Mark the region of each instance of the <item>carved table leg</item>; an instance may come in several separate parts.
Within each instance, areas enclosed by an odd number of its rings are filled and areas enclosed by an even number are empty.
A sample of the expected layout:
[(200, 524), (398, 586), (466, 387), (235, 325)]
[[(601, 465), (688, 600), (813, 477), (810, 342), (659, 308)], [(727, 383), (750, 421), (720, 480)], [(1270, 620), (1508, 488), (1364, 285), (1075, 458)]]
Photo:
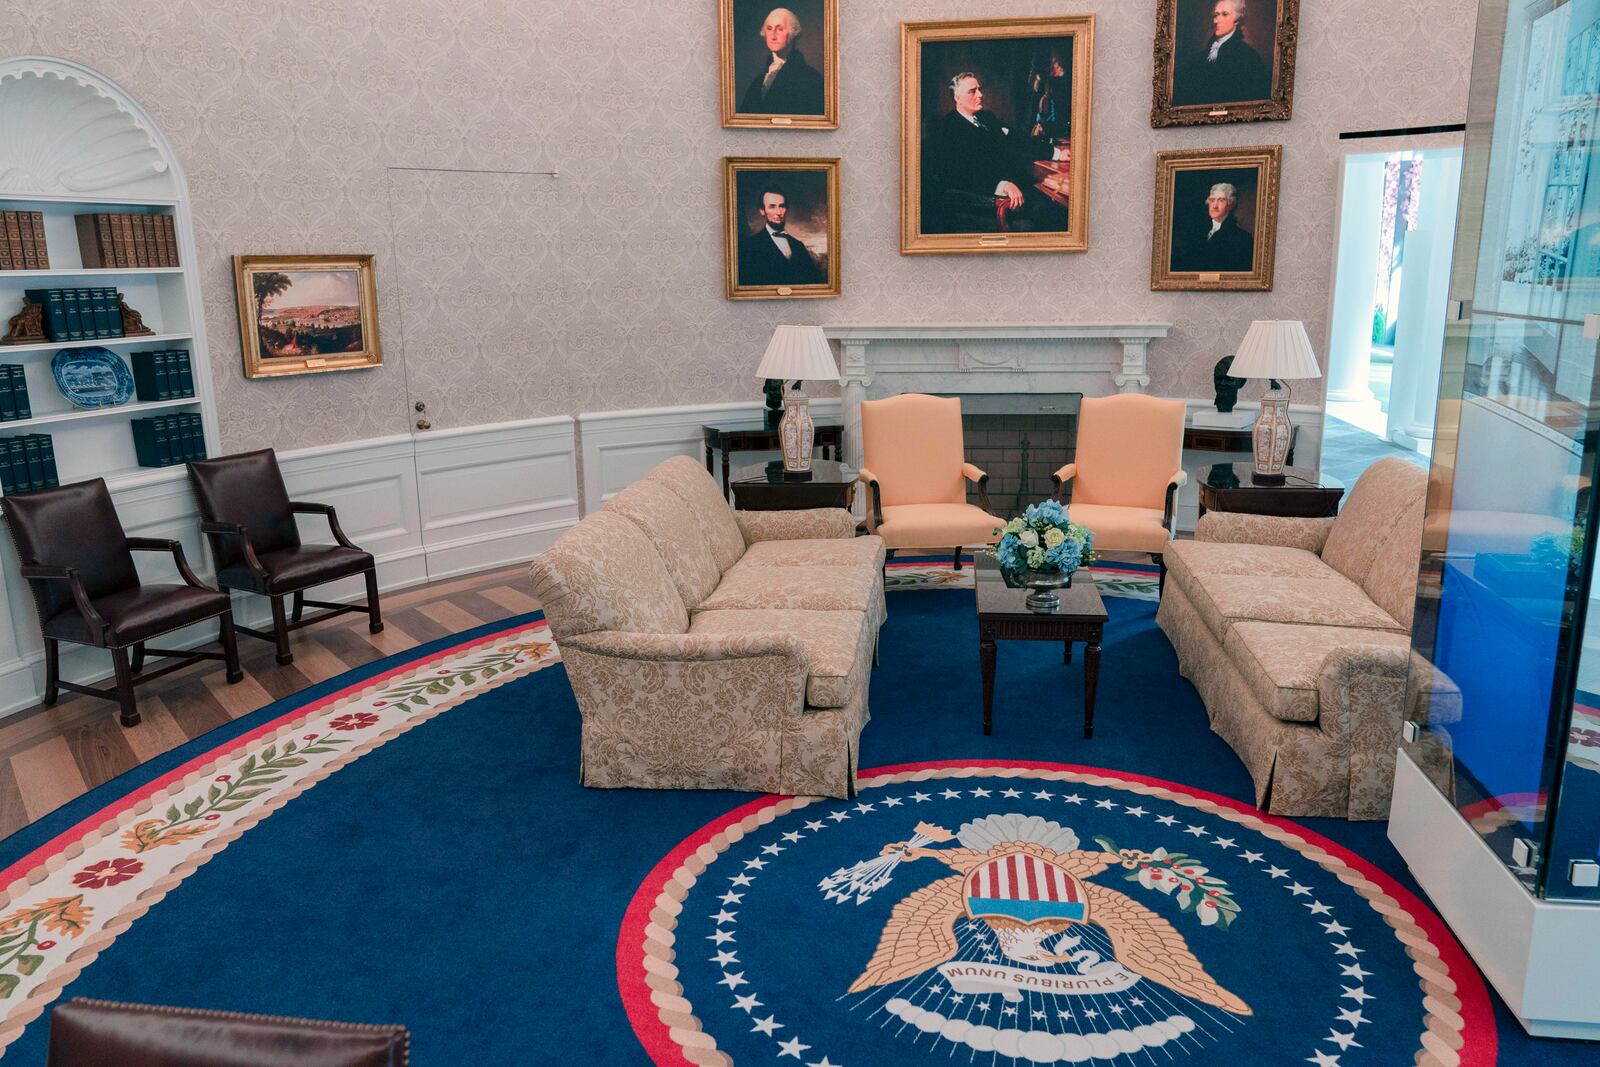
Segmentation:
[(993, 717), (993, 702), (997, 647), (992, 635), (982, 634), (980, 640), (980, 660), (982, 672), (983, 694), (983, 731), (986, 736), (992, 734)]
[(1064, 641), (1064, 646), (1063, 663), (1069, 665), (1073, 662), (1073, 641)]
[(1085, 665), (1085, 701), (1084, 738), (1089, 740), (1093, 735), (1094, 713), (1098, 679), (1101, 648), (1098, 637), (1094, 641), (1086, 644)]

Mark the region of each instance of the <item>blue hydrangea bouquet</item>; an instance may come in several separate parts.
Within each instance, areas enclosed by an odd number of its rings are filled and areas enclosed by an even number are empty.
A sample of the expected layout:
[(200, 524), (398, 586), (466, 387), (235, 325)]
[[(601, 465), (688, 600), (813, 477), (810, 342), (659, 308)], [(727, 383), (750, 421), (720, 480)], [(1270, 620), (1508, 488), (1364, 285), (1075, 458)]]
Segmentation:
[(1094, 562), (1093, 533), (1086, 527), (1069, 519), (1067, 508), (1058, 501), (1047, 500), (1027, 507), (1023, 515), (1012, 519), (997, 531), (1001, 535), (997, 544), (989, 550), (1010, 582), (1036, 589), (1040, 606), (1048, 606), (1055, 598), (1044, 590), (1053, 587), (1070, 586), (1072, 574), (1080, 567)]

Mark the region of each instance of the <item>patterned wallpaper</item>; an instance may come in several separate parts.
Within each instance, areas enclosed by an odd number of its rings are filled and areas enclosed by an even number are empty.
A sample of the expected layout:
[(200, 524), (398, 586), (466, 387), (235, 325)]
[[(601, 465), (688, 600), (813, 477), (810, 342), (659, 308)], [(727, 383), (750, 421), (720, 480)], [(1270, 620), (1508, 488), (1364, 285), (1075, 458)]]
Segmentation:
[[(0, 0), (8, 52), (59, 55), (100, 69), (142, 100), (172, 139), (191, 183), (219, 416), (226, 448), (315, 445), (407, 431), (412, 398), (425, 398), (437, 427), (596, 410), (760, 398), (753, 370), (775, 323), (1170, 320), (1177, 328), (1150, 351), (1154, 393), (1209, 396), (1211, 367), (1256, 317), (1303, 318), (1319, 348), (1327, 334), (1338, 132), (1461, 121), (1476, 7), (1468, 0), (1417, 0), (1382, 12), (1351, 0), (1304, 2), (1293, 122), (1154, 131), (1148, 125), (1154, 4), (1109, 0), (963, 5), (946, 0), (842, 5), (841, 130), (833, 132), (723, 130), (718, 124), (715, 7), (702, 0), (473, 0), (288, 0), (270, 5), (211, 0)], [(903, 257), (898, 254), (898, 23), (904, 20), (1068, 12), (1097, 14), (1090, 251), (1072, 256)], [(1276, 291), (1265, 294), (1151, 293), (1147, 285), (1155, 153), (1159, 150), (1261, 143), (1285, 145)], [(238, 253), (376, 252), (386, 366), (376, 370), (249, 383), (241, 375), (229, 256)], [(728, 302), (722, 297), (721, 156), (769, 154), (842, 156), (844, 297), (828, 301)]]

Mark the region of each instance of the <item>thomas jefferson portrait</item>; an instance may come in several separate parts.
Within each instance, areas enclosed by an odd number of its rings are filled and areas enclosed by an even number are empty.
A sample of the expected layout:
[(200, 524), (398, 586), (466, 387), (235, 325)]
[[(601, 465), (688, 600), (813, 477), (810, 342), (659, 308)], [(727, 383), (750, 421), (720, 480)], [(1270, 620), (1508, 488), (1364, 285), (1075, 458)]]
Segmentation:
[[(1176, 106), (1264, 100), (1271, 96), (1273, 32), (1275, 17), (1274, 0), (1178, 0), (1178, 18), (1180, 35), (1174, 53), (1172, 104)], [(1263, 20), (1254, 15), (1265, 12), (1265, 32), (1260, 28)], [(1202, 13), (1204, 17), (1198, 28), (1194, 26)]]
[(833, 259), (837, 256), (837, 228), (831, 203), (837, 171), (829, 168), (830, 161), (816, 161), (822, 166), (804, 169), (763, 166), (761, 160), (730, 161), (730, 209), (728, 247), (732, 261), (729, 272), (730, 296), (837, 295), (831, 289)]
[(1070, 226), (1070, 167), (1073, 115), (1073, 43), (1071, 37), (1034, 39), (939, 42), (922, 46), (921, 178), (920, 231), (926, 234), (981, 233), (1064, 233)]
[(1272, 290), (1281, 145), (1242, 148), (1188, 150), (1158, 153), (1151, 284), (1153, 290)]
[[(1254, 236), (1240, 221), (1240, 186), (1248, 181), (1249, 197), (1244, 206), (1245, 215), (1253, 221), (1254, 173), (1248, 172), (1198, 171), (1178, 174), (1174, 188), (1171, 270), (1176, 273), (1198, 272), (1207, 273), (1251, 271), (1254, 263)], [(1220, 178), (1225, 174), (1238, 180), (1211, 180), (1200, 201), (1195, 203), (1195, 195), (1210, 178)]]
[(724, 100), (724, 123), (736, 116), (749, 118), (749, 125), (769, 125), (773, 116), (790, 119), (789, 124), (818, 126), (829, 121), (827, 74), (837, 66), (828, 62), (830, 48), (834, 49), (826, 6), (831, 0), (786, 0), (780, 5), (770, 0), (724, 0), (724, 63), (731, 63), (731, 74), (725, 74), (725, 89), (732, 97)]

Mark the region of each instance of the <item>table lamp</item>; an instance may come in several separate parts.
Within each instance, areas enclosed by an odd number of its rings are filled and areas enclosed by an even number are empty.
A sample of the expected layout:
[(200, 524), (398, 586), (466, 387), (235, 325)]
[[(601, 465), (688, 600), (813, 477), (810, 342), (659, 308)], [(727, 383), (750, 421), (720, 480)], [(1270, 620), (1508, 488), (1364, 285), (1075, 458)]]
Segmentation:
[(810, 480), (814, 441), (814, 424), (809, 411), (809, 398), (800, 390), (804, 380), (839, 380), (839, 370), (824, 332), (820, 326), (778, 325), (756, 372), (758, 378), (794, 381), (794, 388), (784, 396), (784, 415), (778, 427), (784, 466), (784, 477), (794, 480)]
[(1290, 390), (1280, 382), (1290, 379), (1312, 379), (1322, 377), (1319, 366), (1302, 322), (1297, 320), (1260, 320), (1252, 322), (1235, 356), (1229, 372), (1233, 377), (1269, 379), (1269, 388), (1260, 401), (1260, 410), (1252, 431), (1254, 462), (1253, 480), (1259, 484), (1280, 484), (1285, 480), (1284, 463), (1290, 444), (1292, 428), (1289, 416)]

